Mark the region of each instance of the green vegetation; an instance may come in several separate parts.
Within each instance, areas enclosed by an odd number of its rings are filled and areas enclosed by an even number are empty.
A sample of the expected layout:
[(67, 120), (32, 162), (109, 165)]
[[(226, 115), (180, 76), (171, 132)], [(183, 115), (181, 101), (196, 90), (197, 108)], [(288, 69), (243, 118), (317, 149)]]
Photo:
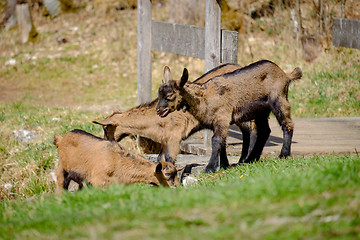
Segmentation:
[[(115, 108), (126, 109), (136, 104), (137, 73), (136, 26), (137, 13), (129, 3), (134, 1), (90, 1), (84, 0), (77, 12), (65, 13), (53, 19), (45, 18), (40, 10), (33, 9), (32, 16), (38, 34), (36, 42), (21, 45), (18, 40), (18, 29), (0, 30), (0, 239), (166, 239), (345, 239), (360, 239), (360, 189), (360, 159), (358, 155), (320, 156), (282, 160), (274, 159), (263, 159), (259, 162), (208, 175), (199, 175), (200, 184), (196, 186), (176, 189), (154, 188), (145, 185), (111, 186), (105, 189), (88, 188), (75, 193), (53, 194), (53, 182), (49, 178), (57, 163), (57, 150), (52, 143), (54, 134), (64, 134), (71, 129), (79, 128), (99, 136), (103, 135), (101, 127), (94, 125), (91, 121), (105, 116)], [(222, 23), (239, 30), (239, 40), (238, 63), (244, 66), (261, 59), (271, 59), (287, 72), (298, 66), (304, 71), (304, 77), (290, 85), (289, 97), (294, 117), (336, 117), (359, 116), (360, 104), (360, 50), (339, 48), (331, 45), (329, 36), (319, 36), (322, 45), (316, 59), (309, 63), (303, 59), (301, 46), (296, 41), (290, 16), (290, 8), (276, 6), (274, 15), (252, 20), (248, 15), (254, 7), (258, 9), (260, 1), (245, 1), (245, 5), (236, 10), (232, 9)], [(184, 66), (189, 69), (191, 80), (203, 75), (204, 61), (191, 58), (153, 51), (152, 76), (153, 81), (152, 92), (155, 98), (161, 80), (164, 66), (170, 65), (174, 78), (179, 78)], [(315, 1), (302, 1), (303, 26), (310, 35), (318, 36), (318, 8)], [(155, 5), (160, 1), (153, 1), (153, 18), (168, 21), (166, 3)], [(346, 13), (354, 19), (358, 16), (356, 0), (347, 0)], [(339, 16), (340, 1), (327, 1), (327, 11), (333, 16)], [(34, 136), (34, 140), (26, 143), (16, 137), (16, 132), (26, 130)], [(121, 142), (128, 150), (137, 151), (136, 143), (132, 139)], [(229, 6), (234, 7), (239, 2), (228, 0)], [(0, 0), (0, 12), (4, 12), (3, 4)], [(331, 26), (331, 18), (327, 18), (327, 26)]]
[(200, 185), (188, 188), (171, 189), (151, 187), (144, 185), (121, 186), (115, 185), (102, 190), (90, 188), (74, 193), (65, 193), (60, 196), (43, 194), (27, 201), (5, 201), (1, 203), (0, 232), (1, 239), (58, 239), (62, 238), (81, 239), (116, 239), (120, 238), (133, 239), (168, 239), (170, 235), (174, 239), (234, 239), (238, 238), (253, 239), (359, 239), (360, 211), (360, 192), (358, 187), (360, 183), (360, 156), (328, 156), (324, 157), (300, 158), (284, 160), (272, 159), (253, 164), (241, 166), (225, 171), (221, 171), (214, 175), (201, 175)]
[[(70, 130), (78, 128), (92, 133), (98, 136), (102, 136), (103, 132), (101, 127), (92, 123), (91, 121), (105, 116), (89, 111), (76, 110), (65, 108), (52, 108), (44, 106), (35, 106), (32, 104), (21, 102), (8, 103), (0, 102), (0, 124), (1, 124), (0, 133), (0, 199), (15, 198), (23, 199), (44, 193), (48, 193), (53, 192), (53, 184), (50, 180), (50, 172), (54, 170), (57, 159), (57, 151), (52, 142), (54, 134), (59, 134), (63, 135)], [(15, 131), (29, 131), (34, 135), (34, 139), (29, 142), (23, 142), (15, 136)], [(127, 148), (136, 150), (135, 143), (130, 140), (121, 143)], [(13, 186), (10, 191), (5, 189), (5, 184), (10, 184)]]
[(360, 112), (360, 62), (355, 63), (351, 67), (346, 65), (342, 67), (332, 66), (322, 69), (316, 69), (316, 68), (305, 73), (304, 79), (300, 79), (298, 83), (292, 83), (290, 87), (289, 96), (290, 101), (293, 107), (292, 111), (296, 117), (329, 117), (352, 116), (359, 116)]
[[(52, 185), (49, 179), (49, 174), (54, 168), (57, 154), (55, 146), (52, 143), (52, 139), (55, 133), (60, 134), (64, 134), (71, 129), (78, 128), (100, 135), (102, 130), (90, 122), (96, 118), (96, 114), (91, 112), (78, 111), (62, 108), (52, 108), (40, 106), (34, 106), (31, 104), (20, 102), (9, 104), (1, 102), (0, 105), (0, 122), (2, 126), (7, 126), (0, 129), (0, 177), (0, 198), (25, 198), (45, 192), (52, 192)], [(28, 143), (24, 143), (15, 137), (15, 131), (22, 131), (24, 130), (31, 131), (35, 139)], [(13, 187), (10, 192), (4, 189), (5, 183), (11, 183)]]

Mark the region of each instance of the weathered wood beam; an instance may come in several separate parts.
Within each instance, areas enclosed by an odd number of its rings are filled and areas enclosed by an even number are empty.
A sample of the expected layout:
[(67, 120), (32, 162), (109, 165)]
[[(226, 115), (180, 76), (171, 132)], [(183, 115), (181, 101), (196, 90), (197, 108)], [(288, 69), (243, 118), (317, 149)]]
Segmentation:
[(220, 51), (221, 47), (220, 43), (221, 39), (220, 31), (221, 31), (220, 25), (221, 19), (221, 10), (220, 6), (216, 0), (206, 0), (205, 11), (205, 72), (209, 71), (220, 64)]
[(151, 31), (152, 27), (151, 6), (151, 0), (138, 0), (138, 12), (137, 47), (137, 80), (138, 78), (137, 87), (138, 91), (137, 96), (137, 100), (138, 104), (149, 102), (152, 100), (151, 89), (152, 91), (151, 68)]
[(152, 36), (152, 49), (159, 51), (168, 52), (181, 55), (197, 58), (204, 59), (205, 36), (204, 35), (205, 30), (203, 27), (191, 25), (186, 25), (174, 23), (165, 22), (153, 21)]
[(35, 36), (36, 38), (37, 33), (34, 26), (33, 25), (29, 8), (29, 4), (28, 3), (25, 3), (21, 4), (17, 4), (16, 7), (16, 13), (19, 30), (21, 43), (25, 43), (29, 41), (30, 40), (34, 40)]
[[(192, 57), (203, 59), (205, 58), (205, 28), (198, 26), (156, 21), (152, 21), (152, 50), (167, 52)], [(221, 30), (221, 41), (220, 62), (225, 63), (237, 63), (238, 35), (237, 31)]]
[(224, 63), (232, 63), (237, 64), (238, 46), (238, 32), (234, 31), (225, 30), (221, 30), (221, 62)]
[[(221, 21), (221, 7), (219, 3), (215, 0), (206, 0), (205, 7), (205, 72), (209, 71), (220, 64), (221, 37), (220, 33), (221, 29), (220, 27)], [(211, 146), (211, 140), (212, 132), (209, 130), (204, 130), (204, 146)]]
[(360, 49), (360, 20), (349, 19), (339, 18), (335, 18), (333, 22), (333, 45), (336, 46), (340, 46), (344, 47)]

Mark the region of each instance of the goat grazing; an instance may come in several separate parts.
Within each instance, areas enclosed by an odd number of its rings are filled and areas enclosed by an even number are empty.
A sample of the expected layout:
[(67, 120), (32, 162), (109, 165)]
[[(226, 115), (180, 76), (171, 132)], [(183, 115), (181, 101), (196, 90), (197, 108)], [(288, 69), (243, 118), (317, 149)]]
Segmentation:
[(177, 175), (178, 170), (172, 163), (162, 162), (156, 164), (140, 156), (127, 151), (116, 142), (103, 139), (81, 130), (76, 129), (67, 133), (64, 137), (57, 135), (54, 136), (54, 144), (57, 146), (59, 154), (59, 163), (56, 171), (57, 183), (57, 193), (63, 188), (67, 190), (71, 179), (78, 183), (81, 189), (83, 180), (85, 180), (95, 187), (102, 187), (114, 183), (126, 184), (139, 183), (144, 183), (156, 185), (162, 185), (174, 188), (180, 184)]
[(291, 143), (294, 125), (291, 118), (290, 105), (288, 101), (288, 88), (291, 81), (302, 77), (302, 73), (299, 68), (295, 68), (292, 73), (287, 74), (274, 63), (267, 60), (261, 60), (248, 66), (223, 75), (217, 76), (206, 82), (201, 84), (197, 83), (187, 83), (188, 79), (188, 72), (185, 67), (181, 79), (177, 81), (173, 80), (169, 68), (165, 66), (164, 73), (165, 82), (159, 86), (157, 112), (160, 117), (166, 117), (169, 113), (185, 107), (200, 123), (203, 126), (213, 130), (214, 134), (212, 138), (212, 154), (208, 164), (204, 172), (215, 172), (218, 166), (220, 150), (225, 146), (229, 125), (233, 123), (239, 124), (246, 121), (255, 120), (257, 131), (257, 138), (252, 151), (247, 158), (243, 162), (251, 162), (259, 158), (263, 148), (269, 136), (271, 131), (268, 124), (268, 118), (270, 111), (273, 112), (282, 128), (284, 140), (280, 155), (280, 157), (285, 157), (290, 156), (291, 148)]
[[(116, 112), (110, 115), (103, 120), (99, 121), (92, 121), (94, 123), (102, 125), (104, 130), (104, 137), (109, 140), (119, 141), (129, 135), (139, 135), (150, 139), (162, 145), (162, 150), (157, 160), (164, 160), (174, 163), (180, 150), (180, 145), (181, 141), (187, 138), (192, 134), (204, 128), (188, 111), (175, 111), (166, 118), (161, 118), (157, 115), (156, 106), (159, 103), (157, 98), (150, 103), (137, 106), (122, 113)], [(213, 69), (194, 81), (197, 83), (204, 83), (213, 78), (235, 70), (240, 69), (240, 66), (233, 64), (225, 64)], [(243, 136), (242, 160), (248, 155), (250, 139), (250, 130), (249, 123), (239, 123), (238, 125), (242, 132)], [(221, 166), (227, 167), (229, 165), (227, 159), (225, 145), (221, 152)]]

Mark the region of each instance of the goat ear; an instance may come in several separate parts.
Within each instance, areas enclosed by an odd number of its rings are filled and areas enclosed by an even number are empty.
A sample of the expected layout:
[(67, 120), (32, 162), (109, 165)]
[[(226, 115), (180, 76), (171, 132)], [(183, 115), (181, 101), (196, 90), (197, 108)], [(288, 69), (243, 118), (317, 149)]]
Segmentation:
[(103, 119), (105, 120), (97, 121), (92, 121), (92, 123), (102, 125), (102, 126), (113, 125), (113, 121), (110, 119)]
[(117, 126), (119, 121), (122, 117), (122, 115), (121, 111), (113, 111), (113, 113), (104, 119), (99, 121), (91, 121), (95, 124), (98, 124), (104, 126), (108, 125), (112, 125)]
[(115, 110), (114, 108), (111, 115), (123, 113), (119, 110), (121, 109), (116, 108)]
[(172, 78), (172, 77), (170, 69), (168, 66), (165, 66), (164, 69), (164, 78), (162, 82), (165, 83), (173, 79)]
[(183, 87), (188, 80), (189, 75), (188, 74), (188, 70), (185, 68), (184, 68), (182, 76), (180, 80), (180, 82), (179, 87), (182, 88), (183, 88)]
[(176, 168), (176, 171), (182, 171), (185, 167), (186, 166), (180, 168)]
[(160, 174), (162, 171), (162, 167), (163, 167), (161, 162), (160, 162), (156, 165), (155, 172), (156, 174)]
[(172, 188), (174, 188), (174, 186), (170, 186), (166, 179), (162, 170), (162, 164), (160, 161), (156, 166), (155, 170), (154, 175), (157, 179), (159, 181), (160, 185)]

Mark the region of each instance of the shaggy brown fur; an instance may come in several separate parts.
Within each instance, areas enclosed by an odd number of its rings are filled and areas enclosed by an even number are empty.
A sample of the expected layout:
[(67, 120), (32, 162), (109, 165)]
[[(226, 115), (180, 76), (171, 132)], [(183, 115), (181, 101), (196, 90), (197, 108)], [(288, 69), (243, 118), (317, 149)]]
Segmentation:
[[(204, 128), (188, 111), (176, 111), (172, 113), (166, 118), (161, 118), (157, 115), (156, 108), (159, 99), (155, 99), (151, 103), (138, 106), (130, 109), (123, 113), (116, 112), (107, 117), (103, 120), (99, 121), (94, 121), (92, 122), (103, 126), (105, 139), (119, 141), (129, 135), (139, 135), (150, 139), (161, 144), (163, 148), (157, 160), (165, 160), (171, 162), (175, 162), (180, 149), (180, 142), (188, 137), (192, 134)], [(241, 68), (240, 66), (233, 64), (224, 64), (208, 72), (193, 82), (204, 83), (216, 76), (219, 76)], [(250, 132), (249, 123), (240, 123), (239, 126), (243, 134), (243, 147), (242, 156), (243, 160), (248, 154), (248, 151), (250, 139)], [(222, 155), (226, 159), (222, 159), (221, 164), (227, 165), (226, 148), (222, 150), (225, 151)]]
[(177, 176), (177, 170), (172, 163), (163, 162), (156, 164), (140, 156), (127, 151), (116, 142), (96, 137), (82, 130), (75, 130), (68, 132), (63, 138), (59, 135), (54, 135), (54, 144), (57, 146), (59, 154), (59, 164), (56, 171), (57, 181), (57, 192), (60, 192), (62, 188), (67, 189), (71, 179), (79, 183), (81, 189), (82, 184), (82, 180), (85, 180), (95, 187), (101, 187), (115, 183), (126, 184), (139, 183), (143, 183), (173, 187), (180, 185)]
[(177, 81), (172, 80), (170, 69), (165, 67), (164, 74), (166, 82), (159, 87), (159, 99), (157, 107), (158, 114), (162, 117), (166, 117), (169, 113), (185, 106), (188, 111), (205, 127), (213, 130), (214, 134), (212, 138), (212, 154), (209, 162), (205, 170), (207, 172), (215, 172), (218, 166), (220, 150), (225, 146), (229, 125), (233, 123), (239, 123), (255, 119), (258, 134), (258, 138), (252, 151), (245, 162), (249, 162), (253, 161), (259, 157), (268, 137), (270, 133), (267, 118), (271, 110), (274, 114), (282, 128), (284, 135), (284, 141), (280, 157), (285, 157), (290, 156), (291, 141), (294, 128), (290, 112), (290, 104), (287, 99), (289, 83), (293, 80), (298, 79), (302, 77), (302, 71), (296, 67), (292, 73), (287, 74), (283, 71), (275, 64), (266, 60), (262, 60), (248, 66), (220, 76), (215, 77), (208, 81), (202, 84), (196, 83), (187, 83), (188, 77), (187, 69), (184, 70), (181, 80)]

